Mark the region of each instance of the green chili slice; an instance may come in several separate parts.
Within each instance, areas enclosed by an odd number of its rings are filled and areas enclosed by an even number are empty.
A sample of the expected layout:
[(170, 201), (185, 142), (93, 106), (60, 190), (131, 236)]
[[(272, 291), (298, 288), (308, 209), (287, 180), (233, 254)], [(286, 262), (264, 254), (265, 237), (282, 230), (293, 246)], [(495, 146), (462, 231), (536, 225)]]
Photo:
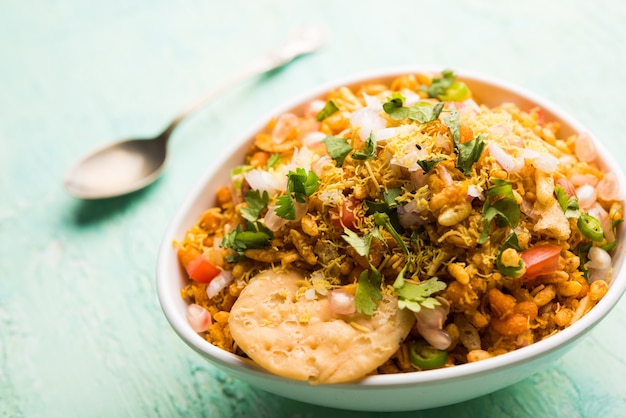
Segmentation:
[(593, 241), (599, 242), (603, 240), (604, 236), (600, 221), (596, 218), (586, 213), (579, 216), (577, 223), (578, 228), (583, 235)]
[(421, 369), (427, 370), (428, 369), (434, 369), (442, 367), (446, 362), (448, 355), (447, 350), (439, 350), (432, 346), (424, 340), (418, 340), (411, 344), (409, 352), (410, 359), (413, 364)]

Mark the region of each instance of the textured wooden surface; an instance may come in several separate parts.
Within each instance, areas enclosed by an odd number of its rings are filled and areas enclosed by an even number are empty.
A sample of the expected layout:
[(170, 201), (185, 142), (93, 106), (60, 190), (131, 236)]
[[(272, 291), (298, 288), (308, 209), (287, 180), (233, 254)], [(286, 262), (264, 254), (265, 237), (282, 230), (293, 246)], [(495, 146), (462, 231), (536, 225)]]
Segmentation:
[[(184, 196), (224, 144), (279, 103), (318, 84), (357, 71), (398, 65), (433, 64), (490, 73), (524, 86), (562, 106), (595, 132), (622, 161), (626, 151), (624, 110), (626, 54), (626, 4), (620, 1), (501, 1), (455, 0), (424, 2), (397, 0), (392, 2), (315, 0), (216, 1), (116, 0), (102, 2), (25, 0), (0, 2), (0, 417), (77, 417), (196, 416), (217, 417), (376, 417), (388, 415), (337, 411), (283, 399), (238, 382), (203, 361), (175, 336), (160, 311), (153, 282), (156, 253), (164, 228)], [(300, 24), (325, 21), (333, 41), (324, 51), (299, 60), (276, 74), (233, 89), (190, 118), (174, 133), (169, 164), (162, 179), (148, 189), (123, 198), (94, 202), (78, 202), (64, 193), (60, 179), (80, 155), (115, 138), (157, 133), (176, 112)], [(426, 411), (390, 414), (395, 417), (505, 417), (510, 416), (617, 417), (626, 414), (626, 353), (626, 303), (626, 298), (582, 343), (548, 369), (499, 392), (458, 405)]]

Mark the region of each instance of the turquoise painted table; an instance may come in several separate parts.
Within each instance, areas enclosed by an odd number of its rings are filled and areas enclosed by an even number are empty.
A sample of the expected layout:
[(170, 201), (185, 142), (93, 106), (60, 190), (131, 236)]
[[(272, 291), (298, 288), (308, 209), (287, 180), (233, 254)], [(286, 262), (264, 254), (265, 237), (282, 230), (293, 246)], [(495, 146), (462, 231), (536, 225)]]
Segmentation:
[[(443, 2), (392, 1), (216, 1), (116, 0), (101, 2), (23, 0), (0, 4), (0, 417), (164, 417), (181, 416), (232, 417), (373, 417), (386, 415), (331, 410), (281, 398), (240, 383), (200, 359), (177, 338), (161, 313), (155, 290), (156, 251), (167, 223), (198, 177), (229, 140), (281, 102), (323, 82), (358, 71), (398, 65), (431, 64), (489, 73), (529, 88), (570, 112), (599, 136), (620, 160), (626, 155), (624, 100), (626, 93), (626, 3), (618, 1), (506, 1), (450, 0)], [(116, 138), (156, 134), (174, 114), (302, 23), (325, 22), (331, 34), (331, 44), (320, 53), (302, 58), (280, 72), (236, 87), (188, 119), (173, 136), (169, 164), (162, 178), (149, 189), (121, 198), (88, 202), (75, 200), (64, 192), (61, 179), (73, 162), (85, 153)], [(626, 298), (582, 343), (546, 370), (499, 392), (461, 404), (427, 411), (388, 414), (397, 417), (498, 417), (513, 416), (614, 417), (626, 415), (626, 303)]]

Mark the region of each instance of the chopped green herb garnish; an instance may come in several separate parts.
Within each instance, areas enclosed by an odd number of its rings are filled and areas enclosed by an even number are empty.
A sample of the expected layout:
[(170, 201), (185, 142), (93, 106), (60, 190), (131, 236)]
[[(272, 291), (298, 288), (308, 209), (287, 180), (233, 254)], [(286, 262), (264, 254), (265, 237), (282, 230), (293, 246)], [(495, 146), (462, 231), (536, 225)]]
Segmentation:
[(383, 202), (377, 202), (366, 200), (365, 202), (368, 209), (366, 212), (366, 215), (372, 215), (378, 212), (383, 213), (390, 214), (392, 209), (398, 206), (396, 199), (398, 197), (402, 194), (402, 189), (398, 188), (394, 188), (383, 192)]
[(359, 275), (356, 293), (355, 294), (355, 307), (357, 312), (366, 314), (367, 315), (372, 315), (376, 309), (378, 305), (374, 302), (382, 299), (382, 293), (380, 289), (382, 278), (381, 274), (371, 265), (369, 270), (365, 270)]
[(565, 214), (566, 218), (578, 218), (580, 215), (580, 211), (578, 201), (576, 196), (568, 196), (566, 191), (562, 186), (557, 184), (554, 189), (555, 194), (558, 202)]
[(242, 207), (240, 211), (242, 216), (245, 219), (251, 222), (255, 222), (258, 218), (261, 212), (267, 205), (269, 198), (267, 191), (263, 191), (262, 195), (259, 190), (249, 190), (246, 194), (244, 200), (248, 205), (248, 207)]
[(226, 235), (221, 242), (220, 247), (234, 249), (237, 253), (237, 257), (228, 256), (226, 261), (231, 262), (236, 262), (244, 255), (244, 251), (248, 249), (255, 249), (264, 248), (273, 238), (273, 233), (268, 229), (258, 222), (254, 223), (248, 222), (246, 224), (246, 230), (243, 230), (242, 226), (238, 224), (237, 228)]
[(455, 151), (458, 155), (457, 166), (468, 177), (471, 173), (471, 168), (475, 162), (477, 162), (483, 152), (486, 145), (484, 141), (485, 135), (481, 134), (477, 137), (470, 141), (463, 143), (460, 142), (460, 126), (459, 115), (457, 111), (453, 110), (444, 120), (444, 122), (448, 127), (452, 136)]
[(441, 157), (437, 157), (430, 160), (418, 160), (417, 163), (423, 170), (425, 174), (426, 173), (430, 172), (438, 163), (445, 160), (445, 158)]
[(513, 194), (512, 185), (509, 181), (498, 179), (493, 179), (493, 185), (489, 187), (486, 193), (486, 199), (482, 211), (482, 219), (486, 221), (484, 228), (479, 238), (478, 243), (482, 244), (486, 241), (489, 235), (489, 229), (491, 222), (495, 219), (497, 226), (508, 226), (515, 228), (518, 224), (521, 213), (520, 208)]
[(444, 118), (444, 122), (449, 129), (452, 136), (454, 146), (456, 151), (458, 152), (458, 145), (460, 142), (460, 122), (459, 115), (458, 111), (454, 109), (450, 113), (449, 115)]
[(394, 93), (383, 106), (383, 109), (392, 119), (397, 121), (407, 119), (414, 120), (423, 123), (432, 122), (438, 118), (444, 106), (443, 101), (434, 105), (426, 102), (419, 102), (410, 107), (403, 106), (404, 98), (400, 93)]
[(373, 137), (373, 133), (371, 133), (366, 141), (364, 151), (355, 151), (352, 155), (353, 160), (361, 160), (359, 161), (370, 159), (375, 159), (377, 155), (376, 149), (376, 145), (375, 141)]
[(295, 220), (295, 202), (305, 203), (305, 198), (309, 196), (315, 192), (319, 186), (319, 177), (312, 171), (307, 172), (302, 168), (298, 167), (295, 172), (291, 171), (287, 174), (288, 180), (286, 194), (279, 197), (276, 203), (275, 213), (280, 217), (284, 219), (291, 220)]
[(471, 169), (474, 163), (478, 161), (487, 143), (484, 142), (485, 134), (480, 134), (479, 136), (468, 142), (458, 144), (458, 155), (457, 168), (459, 169), (468, 177), (471, 173)]
[(322, 121), (333, 114), (339, 110), (339, 109), (333, 100), (329, 100), (322, 109), (316, 116), (317, 121), (321, 122)]
[(501, 246), (498, 254), (496, 258), (496, 265), (500, 273), (506, 276), (513, 277), (518, 277), (519, 273), (523, 267), (523, 262), (520, 258), (518, 266), (505, 266), (501, 261), (501, 257), (503, 252), (507, 249), (512, 248), (520, 252), (522, 249), (519, 244), (518, 238), (516, 233), (512, 232), (504, 241)]
[(465, 83), (456, 80), (456, 77), (452, 70), (444, 70), (441, 77), (433, 78), (431, 85), (427, 87), (423, 86), (421, 90), (427, 93), (429, 97), (437, 98), (443, 101), (461, 101), (465, 99), (469, 96), (469, 90)]
[(338, 167), (341, 167), (346, 157), (354, 148), (343, 138), (329, 135), (321, 142), (325, 144), (331, 158), (335, 161)]
[(399, 298), (398, 301), (398, 305), (401, 309), (405, 308), (418, 313), (422, 307), (429, 308), (431, 309), (441, 304), (431, 295), (446, 288), (446, 284), (438, 279), (437, 277), (432, 277), (427, 280), (417, 283), (404, 281), (402, 285), (397, 287), (394, 284), (394, 289)]
[(281, 158), (282, 158), (280, 154), (271, 154), (266, 164), (266, 169), (268, 170), (274, 167), (280, 162)]
[(351, 245), (358, 254), (364, 257), (369, 257), (369, 255), (371, 244), (373, 238), (373, 234), (367, 234), (362, 237), (358, 236), (355, 232), (347, 228), (344, 228), (344, 235), (342, 237), (347, 243)]

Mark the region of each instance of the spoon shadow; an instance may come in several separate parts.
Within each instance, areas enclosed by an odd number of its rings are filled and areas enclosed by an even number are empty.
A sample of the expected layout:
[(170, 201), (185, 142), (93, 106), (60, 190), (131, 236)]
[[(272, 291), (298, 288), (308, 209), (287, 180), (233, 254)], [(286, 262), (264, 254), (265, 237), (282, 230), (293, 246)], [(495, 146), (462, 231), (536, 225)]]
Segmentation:
[(77, 227), (83, 227), (99, 223), (105, 222), (117, 216), (137, 204), (155, 191), (158, 187), (160, 180), (158, 179), (153, 183), (136, 191), (120, 196), (102, 199), (86, 200), (76, 199), (74, 208), (71, 212), (71, 220)]

